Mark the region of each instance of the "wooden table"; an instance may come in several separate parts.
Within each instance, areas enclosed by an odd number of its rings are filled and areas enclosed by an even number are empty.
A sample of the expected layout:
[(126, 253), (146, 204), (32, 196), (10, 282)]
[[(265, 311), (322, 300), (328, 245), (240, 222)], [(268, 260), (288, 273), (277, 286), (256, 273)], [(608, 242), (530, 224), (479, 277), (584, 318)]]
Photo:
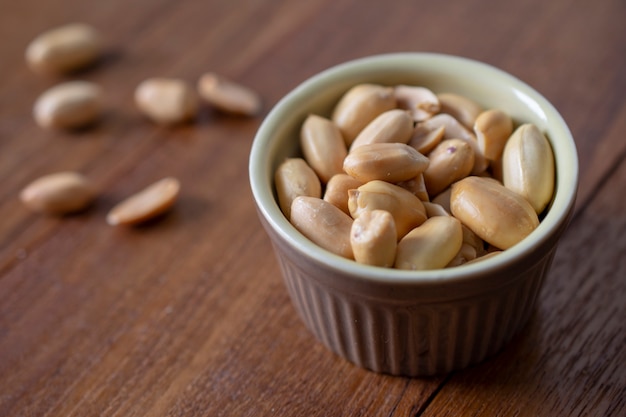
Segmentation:
[[(0, 0), (0, 416), (438, 416), (442, 415), (623, 416), (626, 412), (626, 197), (626, 6), (623, 0), (435, 1), (376, 1), (372, 0), (268, 1), (241, 0), (171, 1)], [(576, 213), (563, 240), (530, 324), (500, 354), (473, 368), (436, 377), (410, 379), (376, 374), (356, 367), (326, 350), (302, 324), (291, 305), (268, 240), (255, 213), (247, 177), (248, 151), (263, 115), (252, 119), (229, 117), (204, 107), (194, 123), (176, 128), (159, 128), (140, 116), (131, 99), (135, 86), (149, 76), (176, 76), (194, 83), (204, 71), (215, 71), (259, 91), (265, 102), (264, 114), (290, 89), (324, 68), (365, 55), (398, 51), (432, 51), (460, 55), (488, 62), (514, 74), (544, 94), (560, 110), (574, 134), (580, 155), (580, 187)], [(73, 21), (88, 22), (103, 31), (108, 51), (98, 66), (74, 76), (101, 84), (105, 92), (106, 117), (94, 128), (73, 133), (45, 131), (35, 124), (30, 110), (39, 94), (62, 79), (34, 74), (24, 63), (24, 49), (42, 30)], [(17, 197), (21, 189), (38, 176), (64, 170), (79, 171), (94, 181), (101, 193), (93, 208), (79, 215), (59, 218), (28, 212)], [(164, 176), (176, 176), (182, 183), (182, 195), (170, 215), (139, 228), (114, 228), (105, 223), (106, 212), (118, 201)]]

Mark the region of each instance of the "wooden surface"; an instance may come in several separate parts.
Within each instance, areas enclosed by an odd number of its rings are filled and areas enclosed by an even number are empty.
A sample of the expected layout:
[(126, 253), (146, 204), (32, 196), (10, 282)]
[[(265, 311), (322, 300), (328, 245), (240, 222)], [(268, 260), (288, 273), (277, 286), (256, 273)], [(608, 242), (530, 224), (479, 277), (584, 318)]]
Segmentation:
[[(534, 0), (524, 1), (468, 0), (460, 2), (331, 0), (309, 1), (170, 1), (0, 0), (0, 416), (483, 416), (622, 416), (626, 414), (626, 162), (626, 3), (622, 0)], [(394, 51), (431, 51), (462, 55), (496, 65), (529, 83), (554, 103), (569, 124), (579, 148), (581, 177), (576, 214), (562, 242), (531, 322), (501, 354), (471, 369), (426, 379), (409, 379), (375, 374), (355, 367), (327, 351), (305, 328), (291, 306), (267, 238), (256, 216), (247, 179), (247, 153), (263, 115), (252, 119), (227, 117), (204, 107), (194, 124), (171, 129), (159, 128), (142, 118), (132, 103), (133, 89), (149, 76), (176, 76), (194, 83), (203, 71), (215, 71), (256, 89), (265, 99), (264, 115), (291, 88), (322, 69), (361, 56)], [(98, 66), (75, 77), (99, 83), (105, 90), (107, 114), (96, 128), (70, 134), (41, 130), (30, 113), (36, 96), (60, 79), (33, 74), (23, 59), (26, 44), (43, 30), (72, 21), (85, 21), (104, 33), (108, 52)], [(31, 213), (18, 201), (19, 190), (38, 176), (62, 170), (78, 170), (94, 181), (101, 191), (95, 206), (83, 214), (59, 219)], [(160, 220), (138, 228), (114, 228), (105, 224), (106, 213), (116, 202), (148, 184), (168, 175), (180, 178), (183, 193), (173, 212)]]

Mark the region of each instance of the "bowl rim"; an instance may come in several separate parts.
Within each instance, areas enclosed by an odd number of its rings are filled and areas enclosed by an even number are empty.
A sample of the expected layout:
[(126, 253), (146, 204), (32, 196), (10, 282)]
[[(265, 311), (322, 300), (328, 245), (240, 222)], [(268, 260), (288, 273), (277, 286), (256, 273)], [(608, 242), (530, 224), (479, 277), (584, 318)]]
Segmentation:
[[(431, 52), (396, 52), (363, 57), (344, 62), (321, 71), (302, 82), (280, 99), (265, 117), (256, 133), (251, 147), (249, 161), (249, 178), (251, 189), (258, 213), (281, 238), (302, 255), (320, 264), (365, 282), (396, 285), (413, 285), (453, 284), (506, 269), (522, 257), (560, 234), (566, 226), (573, 211), (578, 184), (578, 159), (574, 139), (563, 117), (547, 99), (532, 87), (511, 74), (489, 64), (465, 57)], [(554, 134), (549, 137), (554, 152), (556, 167), (555, 195), (550, 209), (538, 227), (525, 239), (497, 256), (478, 262), (451, 268), (420, 271), (402, 270), (364, 265), (332, 253), (318, 246), (303, 235), (286, 219), (275, 200), (272, 179), (267, 177), (272, 161), (264, 152), (272, 142), (274, 131), (280, 127), (282, 118), (289, 115), (291, 107), (329, 83), (366, 68), (369, 72), (395, 68), (399, 65), (406, 67), (410, 65), (420, 65), (426, 68), (450, 68), (470, 70), (481, 74), (494, 82), (508, 84), (516, 96), (534, 112), (548, 120), (559, 138), (555, 141)]]

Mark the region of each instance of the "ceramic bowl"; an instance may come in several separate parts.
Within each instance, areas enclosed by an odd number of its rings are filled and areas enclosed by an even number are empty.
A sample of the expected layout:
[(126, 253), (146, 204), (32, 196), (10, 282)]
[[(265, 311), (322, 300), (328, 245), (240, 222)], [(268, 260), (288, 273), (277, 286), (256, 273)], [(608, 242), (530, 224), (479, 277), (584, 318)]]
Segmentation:
[[(395, 53), (361, 58), (328, 69), (303, 82), (278, 102), (262, 123), (255, 137), (250, 153), (249, 170), (251, 189), (261, 222), (270, 238), (290, 297), (303, 322), (316, 338), (337, 354), (366, 369), (395, 375), (420, 376), (444, 373), (477, 363), (501, 350), (524, 326), (532, 312), (542, 285), (547, 276), (560, 238), (573, 211), (578, 178), (578, 165), (575, 144), (567, 125), (556, 109), (540, 94), (522, 81), (492, 66), (465, 58), (432, 53)], [(285, 217), (278, 206), (273, 181), (274, 170), (285, 158), (299, 155), (299, 128), (308, 114), (313, 113), (328, 117), (341, 95), (354, 85), (367, 82), (392, 86), (399, 84), (422, 85), (436, 92), (453, 92), (470, 97), (486, 108), (499, 108), (509, 113), (517, 124), (528, 122), (534, 123), (545, 133), (553, 148), (556, 166), (556, 186), (553, 200), (539, 227), (520, 243), (490, 259), (459, 267), (426, 271), (405, 271), (362, 265), (335, 255), (317, 246), (297, 231)]]

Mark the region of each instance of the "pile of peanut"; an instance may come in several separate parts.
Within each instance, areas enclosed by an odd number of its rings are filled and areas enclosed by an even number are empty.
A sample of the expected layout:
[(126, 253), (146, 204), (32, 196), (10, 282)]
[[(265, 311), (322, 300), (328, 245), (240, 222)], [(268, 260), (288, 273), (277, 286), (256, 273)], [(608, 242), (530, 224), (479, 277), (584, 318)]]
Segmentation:
[(520, 242), (537, 227), (553, 196), (555, 180), (554, 156), (549, 141), (534, 124), (525, 124), (515, 127), (511, 116), (498, 109), (485, 109), (468, 97), (450, 93), (436, 94), (424, 86), (359, 84), (347, 91), (335, 106), (330, 118), (312, 114), (307, 117), (300, 129), (301, 157), (287, 158), (275, 171), (275, 185), (280, 208), (296, 229), (319, 246), (338, 255), (367, 265), (412, 270), (427, 270), (457, 266), (494, 256)]
[[(156, 77), (146, 79), (137, 86), (134, 96), (135, 103), (139, 111), (154, 123), (167, 126), (188, 122), (196, 117), (202, 101), (223, 112), (251, 117), (259, 113), (262, 107), (261, 98), (253, 91), (212, 72), (208, 72), (199, 77), (196, 90), (184, 79)], [(96, 29), (87, 24), (75, 23), (54, 28), (39, 35), (27, 46), (26, 60), (30, 68), (37, 73), (56, 75), (68, 75), (95, 64), (103, 54), (102, 36)], [(96, 83), (80, 80), (61, 82), (42, 93), (35, 103), (33, 113), (36, 122), (41, 128), (67, 130), (82, 129), (93, 125), (100, 120), (104, 111), (103, 100), (103, 91)], [(79, 172), (58, 172), (38, 178), (26, 186), (19, 195), (22, 201), (30, 210), (60, 215), (82, 211), (93, 203), (97, 193), (93, 183)], [(161, 214), (172, 207), (179, 193), (180, 185), (176, 178), (166, 177), (156, 182), (113, 207), (107, 215), (107, 222), (112, 225), (141, 223)]]

